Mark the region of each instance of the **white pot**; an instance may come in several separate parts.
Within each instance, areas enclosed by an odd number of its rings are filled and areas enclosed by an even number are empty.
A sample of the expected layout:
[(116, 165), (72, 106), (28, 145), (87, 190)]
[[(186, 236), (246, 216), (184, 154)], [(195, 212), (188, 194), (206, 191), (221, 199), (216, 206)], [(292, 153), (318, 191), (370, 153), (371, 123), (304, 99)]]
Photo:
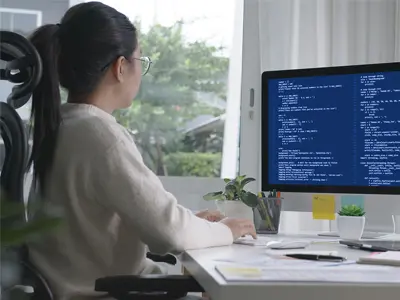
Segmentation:
[(226, 217), (237, 218), (241, 218), (252, 219), (253, 216), (252, 209), (244, 204), (243, 202), (239, 201), (231, 201), (225, 200), (223, 201), (216, 201), (216, 205), (218, 210), (223, 213)]
[(344, 239), (353, 240), (360, 240), (362, 236), (364, 230), (365, 224), (365, 218), (364, 216), (360, 217), (346, 216), (338, 216), (337, 221), (337, 222), (338, 231), (340, 238)]

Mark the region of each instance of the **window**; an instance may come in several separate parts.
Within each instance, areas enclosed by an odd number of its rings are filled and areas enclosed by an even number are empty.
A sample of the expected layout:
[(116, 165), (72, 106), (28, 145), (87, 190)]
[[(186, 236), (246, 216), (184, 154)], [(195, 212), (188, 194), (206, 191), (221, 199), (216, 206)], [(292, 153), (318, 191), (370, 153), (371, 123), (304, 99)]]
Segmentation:
[(143, 55), (149, 56), (153, 62), (149, 73), (143, 77), (141, 90), (129, 109), (119, 111), (115, 113), (117, 120), (131, 132), (142, 154), (145, 162), (158, 176), (220, 177), (222, 162), (227, 102), (229, 102), (228, 96), (229, 64), (232, 45), (235, 3), (231, 0), (221, 0), (216, 2), (211, 0), (200, 1), (196, 0), (140, 0), (124, 1), (104, 0), (102, 2), (114, 7), (128, 16), (136, 25), (140, 32), (139, 41)]
[[(224, 184), (219, 177), (232, 177), (236, 175), (238, 167), (238, 150), (241, 88), (243, 11), (243, 1), (224, 0), (104, 0), (102, 2), (115, 8), (128, 16), (136, 25), (140, 31), (140, 43), (143, 55), (151, 57), (153, 63), (149, 72), (143, 79), (143, 83), (139, 94), (128, 109), (115, 112), (115, 117), (133, 135), (146, 163), (162, 180), (166, 188), (187, 204), (192, 203), (194, 199), (201, 200), (201, 195), (211, 190), (219, 188)], [(24, 8), (25, 17), (14, 15), (1, 16), (0, 29), (18, 31), (25, 35), (30, 33), (41, 24), (58, 22), (68, 7), (85, 1), (82, 0), (62, 0), (55, 2), (51, 0), (32, 1), (24, 0), (7, 1), (2, 3), (3, 12)], [(30, 109), (28, 104), (19, 112), (24, 119), (29, 119)], [(9, 85), (8, 90), (1, 88), (1, 96), (3, 100), (9, 95)], [(198, 208), (205, 206), (196, 201), (189, 207)], [(66, 92), (62, 90), (62, 97), (65, 102), (67, 96)]]

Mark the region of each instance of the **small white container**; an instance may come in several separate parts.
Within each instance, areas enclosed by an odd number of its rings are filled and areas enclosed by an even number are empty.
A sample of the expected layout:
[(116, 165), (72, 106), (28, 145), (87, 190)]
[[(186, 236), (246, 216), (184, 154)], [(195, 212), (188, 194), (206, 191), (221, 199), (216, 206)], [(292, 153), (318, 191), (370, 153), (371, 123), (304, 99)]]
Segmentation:
[(224, 200), (218, 200), (220, 201), (215, 201), (216, 203), (217, 209), (221, 212), (227, 217), (234, 218), (242, 218), (251, 219), (253, 218), (252, 209), (244, 204), (244, 203), (240, 201)]
[(365, 224), (366, 218), (365, 220), (365, 216), (342, 216), (338, 215), (337, 222), (338, 232), (341, 239), (354, 240), (360, 240), (364, 231)]

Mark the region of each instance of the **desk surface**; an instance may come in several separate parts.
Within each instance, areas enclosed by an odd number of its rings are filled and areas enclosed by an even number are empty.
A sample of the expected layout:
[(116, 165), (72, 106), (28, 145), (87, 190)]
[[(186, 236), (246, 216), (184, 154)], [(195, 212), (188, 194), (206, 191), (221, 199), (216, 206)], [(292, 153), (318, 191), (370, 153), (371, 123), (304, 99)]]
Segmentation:
[[(400, 299), (400, 284), (357, 284), (333, 283), (325, 282), (319, 283), (287, 282), (226, 282), (224, 278), (215, 270), (215, 266), (221, 263), (217, 260), (238, 260), (238, 257), (248, 258), (266, 255), (266, 248), (257, 246), (233, 245), (232, 246), (188, 251), (181, 256), (181, 261), (183, 265), (188, 271), (203, 287), (213, 300), (256, 300), (275, 299), (286, 300), (297, 299), (301, 300), (305, 299), (310, 300), (316, 299), (333, 300), (344, 299), (342, 300), (352, 299), (374, 300), (381, 299)], [(327, 244), (313, 244), (305, 250), (338, 251), (339, 255), (347, 257), (350, 260), (356, 260), (361, 256), (368, 255), (368, 252), (351, 249), (337, 243), (331, 243)], [(274, 239), (285, 238), (323, 240), (332, 240), (332, 238), (323, 238), (319, 237), (315, 234), (304, 234), (302, 235), (288, 235), (268, 236)]]

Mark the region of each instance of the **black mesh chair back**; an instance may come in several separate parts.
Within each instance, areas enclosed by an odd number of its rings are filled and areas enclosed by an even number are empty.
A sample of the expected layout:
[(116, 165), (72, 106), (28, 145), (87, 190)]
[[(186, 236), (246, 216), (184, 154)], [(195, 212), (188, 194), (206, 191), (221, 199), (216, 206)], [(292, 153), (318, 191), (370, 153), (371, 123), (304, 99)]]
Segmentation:
[[(24, 199), (24, 182), (27, 169), (29, 151), (28, 150), (28, 143), (27, 132), (23, 121), (16, 110), (26, 104), (30, 98), (33, 91), (40, 80), (42, 73), (42, 66), (40, 58), (36, 50), (33, 46), (27, 39), (20, 35), (12, 32), (4, 31), (0, 31), (0, 56), (1, 60), (6, 62), (5, 67), (0, 70), (0, 79), (8, 81), (16, 84), (5, 102), (0, 102), (0, 130), (2, 139), (4, 144), (5, 154), (0, 179), (0, 185), (2, 193), (6, 200), (25, 204)], [(26, 245), (11, 250), (17, 251), (19, 263), (22, 274), (20, 285), (33, 286), (34, 292), (31, 296), (31, 300), (52, 300), (53, 296), (50, 289), (45, 280), (33, 265), (29, 262), (29, 255)], [(25, 212), (15, 219), (7, 220), (9, 222), (27, 222)]]

